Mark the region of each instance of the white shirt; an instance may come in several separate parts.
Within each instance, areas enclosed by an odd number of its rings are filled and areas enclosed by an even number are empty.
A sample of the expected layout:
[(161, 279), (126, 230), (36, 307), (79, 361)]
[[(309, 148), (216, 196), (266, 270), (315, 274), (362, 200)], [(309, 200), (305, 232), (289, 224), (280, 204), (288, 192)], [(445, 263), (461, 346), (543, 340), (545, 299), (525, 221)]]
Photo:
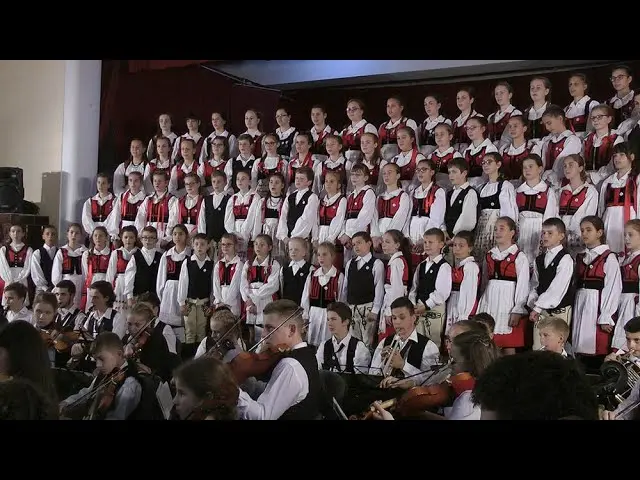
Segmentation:
[(477, 221), (477, 214), (478, 196), (475, 190), (470, 187), (469, 182), (466, 182), (459, 186), (454, 186), (449, 206), (453, 206), (458, 196), (464, 189), (468, 188), (472, 189), (464, 196), (462, 211), (455, 224), (453, 230), (454, 235), (461, 231), (474, 231)]
[[(373, 275), (375, 291), (371, 313), (378, 314), (382, 307), (385, 291), (385, 267), (381, 260), (377, 259), (376, 260), (373, 265)], [(344, 273), (345, 277), (344, 284), (344, 290), (342, 297), (346, 301), (348, 297), (348, 289), (349, 285), (348, 280), (349, 270), (352, 262), (356, 260), (358, 271), (371, 260), (373, 254), (369, 253), (363, 257), (355, 257), (347, 262)]]
[[(49, 287), (47, 279), (46, 279), (40, 263), (41, 257), (41, 252), (39, 248), (33, 251), (32, 259), (30, 265), (30, 274), (37, 291), (49, 291)], [(55, 246), (50, 247), (44, 243), (43, 247), (53, 262), (54, 257), (59, 247)]]
[[(445, 304), (451, 294), (452, 284), (452, 273), (451, 266), (445, 262), (440, 267), (438, 271), (435, 283), (435, 290), (429, 294), (429, 296), (425, 303), (426, 309), (432, 309), (436, 306)], [(423, 269), (426, 272), (436, 264), (442, 260), (443, 256), (439, 255), (432, 259), (429, 257), (420, 263), (414, 274), (411, 290), (409, 294), (409, 299), (417, 306), (417, 301), (420, 273)]]
[[(334, 334), (329, 341), (333, 342), (333, 350), (338, 363), (338, 369), (332, 367), (331, 371), (338, 372), (343, 372), (347, 364), (347, 353), (349, 344), (352, 337), (350, 332), (339, 342)], [(354, 372), (357, 374), (368, 374), (371, 355), (365, 344), (360, 340), (358, 340), (353, 360)], [(322, 342), (318, 347), (316, 354), (319, 369), (323, 369), (324, 355), (324, 350), (326, 342)]]
[[(306, 372), (298, 360), (288, 357), (279, 361), (274, 369), (271, 377), (257, 400), (254, 400), (241, 388), (237, 405), (239, 418), (246, 420), (278, 420), (288, 409), (304, 400), (309, 392), (309, 380)], [(301, 342), (292, 347), (293, 350), (308, 346), (306, 342)]]
[[(568, 254), (565, 254), (556, 267), (556, 274), (554, 278), (546, 291), (539, 296), (536, 290), (539, 284), (539, 275), (537, 262), (533, 262), (534, 267), (530, 285), (530, 290), (528, 301), (528, 306), (540, 314), (542, 310), (553, 310), (559, 305), (569, 288), (573, 276), (574, 266), (572, 257)], [(547, 269), (555, 257), (562, 249), (563, 245), (559, 245), (548, 250), (544, 255), (544, 265)]]

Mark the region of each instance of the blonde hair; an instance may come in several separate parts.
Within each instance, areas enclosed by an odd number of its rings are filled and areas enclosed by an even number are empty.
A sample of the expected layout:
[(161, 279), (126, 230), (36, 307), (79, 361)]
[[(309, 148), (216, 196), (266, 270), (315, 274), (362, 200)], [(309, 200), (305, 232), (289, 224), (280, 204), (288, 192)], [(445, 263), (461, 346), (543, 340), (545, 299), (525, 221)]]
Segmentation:
[(545, 328), (549, 328), (555, 332), (562, 336), (562, 337), (565, 342), (568, 338), (570, 331), (569, 326), (566, 321), (558, 317), (555, 317), (547, 317), (542, 319), (538, 322), (537, 327), (540, 331)]

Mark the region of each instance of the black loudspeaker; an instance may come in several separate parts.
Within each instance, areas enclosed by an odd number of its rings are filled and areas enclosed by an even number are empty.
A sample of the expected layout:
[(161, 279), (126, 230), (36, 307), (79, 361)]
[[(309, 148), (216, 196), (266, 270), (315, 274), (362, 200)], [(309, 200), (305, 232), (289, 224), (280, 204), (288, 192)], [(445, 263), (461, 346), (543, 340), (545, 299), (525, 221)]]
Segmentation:
[(0, 167), (0, 213), (22, 213), (23, 209), (24, 190), (23, 181), (23, 169), (15, 167)]

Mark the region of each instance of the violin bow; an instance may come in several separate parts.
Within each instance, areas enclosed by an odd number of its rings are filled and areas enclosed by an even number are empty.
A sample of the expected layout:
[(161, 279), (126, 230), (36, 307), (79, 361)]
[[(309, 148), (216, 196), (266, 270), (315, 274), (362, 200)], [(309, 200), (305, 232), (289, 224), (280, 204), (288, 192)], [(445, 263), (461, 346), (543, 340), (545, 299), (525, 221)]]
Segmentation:
[(285, 324), (292, 318), (300, 313), (305, 311), (299, 305), (298, 308), (288, 317), (283, 321), (274, 329), (265, 336), (264, 336), (252, 347), (248, 351), (249, 353), (253, 352), (281, 327)]

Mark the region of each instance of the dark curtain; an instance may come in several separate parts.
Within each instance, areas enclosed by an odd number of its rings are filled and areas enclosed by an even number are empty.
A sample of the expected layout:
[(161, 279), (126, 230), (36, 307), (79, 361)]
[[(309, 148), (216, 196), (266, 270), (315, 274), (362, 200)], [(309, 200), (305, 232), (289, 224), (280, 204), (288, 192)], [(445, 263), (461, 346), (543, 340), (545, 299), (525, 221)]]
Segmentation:
[[(510, 76), (506, 74), (498, 79), (459, 82), (436, 85), (419, 85), (396, 87), (362, 88), (322, 88), (284, 92), (288, 97), (292, 97), (296, 101), (290, 107), (293, 115), (292, 124), (299, 128), (311, 128), (310, 111), (312, 106), (317, 103), (324, 104), (327, 110), (329, 125), (339, 130), (349, 122), (345, 110), (348, 99), (357, 98), (363, 100), (366, 105), (365, 118), (378, 127), (386, 118), (386, 101), (391, 95), (398, 94), (403, 97), (405, 104), (405, 114), (419, 123), (424, 120), (423, 98), (430, 92), (434, 92), (443, 97), (443, 109), (446, 116), (454, 120), (459, 114), (455, 101), (457, 90), (464, 85), (470, 85), (476, 88), (475, 109), (486, 116), (496, 110), (497, 107), (493, 98), (493, 88), (498, 81), (505, 80), (511, 84), (514, 90), (513, 104), (522, 110), (531, 104), (529, 93), (529, 81), (533, 75), (519, 76)], [(605, 67), (580, 69), (589, 79), (589, 96), (601, 102), (613, 97), (614, 93), (610, 80), (611, 67)], [(552, 102), (564, 107), (570, 103), (572, 99), (568, 91), (569, 71), (544, 73), (553, 85), (551, 96)], [(627, 63), (636, 74), (640, 76), (640, 61)], [(634, 78), (634, 85), (638, 84)]]
[[(180, 68), (169, 68), (162, 70), (148, 70), (135, 73), (128, 73), (128, 64), (108, 67), (110, 74), (103, 72), (103, 101), (101, 115), (101, 136), (99, 170), (112, 172), (120, 162), (127, 158), (130, 139), (141, 138), (145, 145), (156, 132), (158, 116), (163, 113), (171, 114), (175, 132), (180, 135), (186, 132), (186, 115), (195, 114), (201, 119), (201, 133), (206, 136), (212, 131), (211, 113), (218, 111), (228, 116), (227, 128), (236, 135), (244, 131), (244, 114), (246, 109), (253, 108), (265, 115), (264, 127), (271, 132), (275, 127), (275, 113), (280, 97), (279, 92), (242, 86), (235, 86), (232, 80), (196, 65)], [(111, 68), (117, 69), (117, 74), (112, 72)]]

